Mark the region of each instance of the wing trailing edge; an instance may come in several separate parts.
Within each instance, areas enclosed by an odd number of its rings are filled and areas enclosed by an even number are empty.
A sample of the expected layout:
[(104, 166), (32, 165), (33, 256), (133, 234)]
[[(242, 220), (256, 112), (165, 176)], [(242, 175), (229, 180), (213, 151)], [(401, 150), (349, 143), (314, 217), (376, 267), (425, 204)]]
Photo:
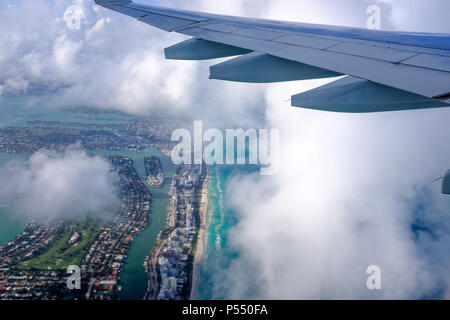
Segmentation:
[(446, 174), (443, 179), (442, 186), (442, 193), (445, 194), (450, 195), (450, 171), (449, 169), (446, 173)]
[(203, 60), (221, 58), (240, 55), (249, 53), (251, 51), (237, 47), (226, 45), (205, 40), (192, 38), (164, 49), (166, 59), (181, 60)]

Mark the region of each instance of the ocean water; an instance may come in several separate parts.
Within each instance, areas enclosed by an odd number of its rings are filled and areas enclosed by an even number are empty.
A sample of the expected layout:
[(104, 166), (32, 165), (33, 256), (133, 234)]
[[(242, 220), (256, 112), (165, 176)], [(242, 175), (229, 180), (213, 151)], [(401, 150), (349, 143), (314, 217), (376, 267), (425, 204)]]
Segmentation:
[(221, 299), (229, 299), (229, 288), (225, 282), (226, 277), (226, 273), (230, 265), (235, 259), (239, 257), (239, 252), (231, 245), (229, 231), (238, 224), (238, 215), (230, 206), (228, 202), (229, 190), (229, 181), (237, 176), (242, 176), (253, 173), (256, 170), (253, 168), (238, 166), (211, 167), (211, 177), (209, 186), (210, 202), (208, 227), (206, 241), (206, 255), (200, 270), (201, 279), (199, 289), (198, 299), (202, 300)]
[[(8, 242), (12, 240), (24, 230), (27, 222), (25, 218), (16, 214), (10, 204), (0, 202), (0, 245)], [(12, 161), (23, 161), (27, 160), (31, 156), (28, 154), (15, 154), (0, 152), (0, 167)], [(7, 181), (0, 181), (0, 183), (7, 183)]]
[(0, 204), (0, 245), (8, 242), (12, 240), (25, 229), (26, 223), (26, 219), (16, 216), (10, 206), (6, 204)]

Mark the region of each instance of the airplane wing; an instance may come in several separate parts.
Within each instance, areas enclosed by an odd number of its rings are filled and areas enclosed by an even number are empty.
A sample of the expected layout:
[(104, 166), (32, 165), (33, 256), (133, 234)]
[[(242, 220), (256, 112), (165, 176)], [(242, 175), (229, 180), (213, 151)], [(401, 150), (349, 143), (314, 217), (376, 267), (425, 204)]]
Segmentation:
[(165, 58), (183, 60), (202, 60), (238, 56), (210, 67), (210, 78), (230, 81), (263, 83), (337, 77), (342, 77), (330, 84), (292, 96), (292, 106), (329, 111), (359, 113), (445, 107), (450, 107), (450, 34), (437, 34), (394, 32), (288, 22), (217, 15), (140, 4), (127, 0), (95, 0), (97, 4), (167, 31), (181, 33), (192, 38), (165, 49)]
[(450, 195), (450, 170), (448, 170), (443, 178), (442, 187), (442, 193), (445, 194)]

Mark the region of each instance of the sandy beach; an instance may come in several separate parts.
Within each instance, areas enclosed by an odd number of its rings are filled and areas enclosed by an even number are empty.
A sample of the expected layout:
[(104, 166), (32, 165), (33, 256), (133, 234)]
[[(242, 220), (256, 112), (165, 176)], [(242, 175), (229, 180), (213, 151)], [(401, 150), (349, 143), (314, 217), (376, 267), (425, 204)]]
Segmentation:
[(208, 221), (209, 195), (209, 172), (208, 172), (202, 187), (201, 196), (202, 194), (200, 209), (200, 228), (197, 241), (195, 256), (193, 264), (192, 283), (191, 291), (190, 296), (190, 300), (196, 300), (198, 297), (198, 292), (200, 281), (200, 268), (205, 255), (206, 245), (206, 237)]

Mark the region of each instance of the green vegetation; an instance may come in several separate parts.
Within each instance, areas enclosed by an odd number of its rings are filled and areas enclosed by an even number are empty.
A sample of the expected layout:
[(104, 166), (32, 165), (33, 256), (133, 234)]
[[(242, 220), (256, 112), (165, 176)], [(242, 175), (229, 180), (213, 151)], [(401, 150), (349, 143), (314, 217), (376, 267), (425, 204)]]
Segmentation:
[[(101, 225), (99, 222), (92, 219), (87, 218), (82, 220), (69, 223), (61, 237), (45, 252), (38, 256), (29, 260), (22, 262), (16, 266), (17, 269), (26, 270), (64, 270), (70, 265), (80, 265), (83, 258), (88, 251), (91, 245), (101, 230)], [(71, 243), (69, 241), (76, 232), (80, 235), (77, 240)]]

